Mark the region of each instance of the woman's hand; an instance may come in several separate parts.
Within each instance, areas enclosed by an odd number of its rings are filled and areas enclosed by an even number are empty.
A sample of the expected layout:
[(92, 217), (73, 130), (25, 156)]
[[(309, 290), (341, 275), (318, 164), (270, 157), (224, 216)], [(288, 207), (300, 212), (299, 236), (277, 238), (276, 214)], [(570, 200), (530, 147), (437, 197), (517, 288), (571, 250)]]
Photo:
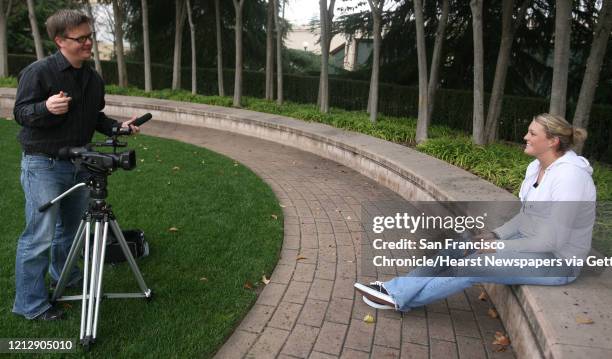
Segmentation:
[[(485, 230), (478, 232), (472, 236), (472, 241), (489, 242), (493, 242), (499, 239), (498, 238), (497, 236), (494, 232), (490, 231), (483, 231)], [(497, 253), (495, 249), (487, 248), (482, 248), (476, 251), (475, 254), (493, 253)], [(483, 242), (483, 247), (486, 245)]]

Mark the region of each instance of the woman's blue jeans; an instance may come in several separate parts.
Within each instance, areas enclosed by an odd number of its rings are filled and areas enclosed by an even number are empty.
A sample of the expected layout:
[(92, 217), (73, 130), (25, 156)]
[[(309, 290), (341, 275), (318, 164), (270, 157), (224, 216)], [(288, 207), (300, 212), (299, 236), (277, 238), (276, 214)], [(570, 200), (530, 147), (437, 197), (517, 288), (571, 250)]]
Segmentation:
[[(51, 307), (45, 282), (45, 275), (48, 270), (53, 280), (58, 280), (89, 199), (89, 193), (86, 188), (81, 187), (42, 213), (38, 211), (39, 207), (62, 193), (77, 183), (85, 181), (88, 173), (82, 171), (78, 171), (70, 161), (58, 160), (42, 156), (24, 154), (21, 163), (21, 183), (25, 196), (25, 229), (19, 239), (17, 247), (15, 269), (16, 293), (13, 312), (31, 319), (43, 313)], [(68, 284), (72, 284), (80, 280), (80, 271), (76, 266), (72, 269)]]
[[(408, 311), (412, 308), (426, 305), (462, 291), (477, 283), (493, 283), (511, 285), (517, 284), (538, 285), (565, 285), (576, 279), (578, 273), (570, 267), (553, 268), (549, 267), (531, 268), (527, 271), (509, 267), (488, 267), (448, 268), (420, 267), (413, 270), (405, 276), (395, 278), (384, 283), (384, 287), (396, 303), (396, 310)], [(456, 250), (444, 250), (436, 255), (441, 256), (448, 256), (452, 258), (475, 258), (493, 255), (497, 258), (556, 258), (550, 253), (532, 253), (507, 251), (490, 254), (476, 254), (474, 250), (466, 254), (464, 250), (454, 249)]]

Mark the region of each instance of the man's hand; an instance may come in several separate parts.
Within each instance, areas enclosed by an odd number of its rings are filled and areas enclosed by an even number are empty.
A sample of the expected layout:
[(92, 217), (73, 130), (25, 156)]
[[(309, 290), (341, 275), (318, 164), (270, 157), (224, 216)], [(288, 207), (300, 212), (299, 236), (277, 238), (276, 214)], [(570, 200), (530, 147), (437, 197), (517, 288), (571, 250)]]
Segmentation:
[(132, 124), (137, 118), (137, 116), (132, 116), (130, 119), (130, 120), (123, 122), (121, 127), (124, 128), (128, 128), (131, 130), (131, 134), (138, 134), (140, 131), (138, 126), (132, 125)]
[(46, 107), (51, 114), (57, 115), (61, 115), (67, 113), (69, 109), (69, 103), (72, 98), (67, 96), (63, 91), (60, 91), (59, 94), (49, 97), (45, 103)]

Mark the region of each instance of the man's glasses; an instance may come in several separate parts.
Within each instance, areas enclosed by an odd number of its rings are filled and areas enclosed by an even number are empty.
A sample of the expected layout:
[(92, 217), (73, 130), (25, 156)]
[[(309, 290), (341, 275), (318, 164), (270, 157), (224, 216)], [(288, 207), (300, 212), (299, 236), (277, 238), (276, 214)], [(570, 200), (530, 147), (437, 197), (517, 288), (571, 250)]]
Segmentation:
[(77, 38), (70, 37), (66, 36), (63, 37), (77, 42), (80, 44), (84, 44), (87, 40), (93, 41), (93, 33), (89, 33), (91, 34), (84, 35)]

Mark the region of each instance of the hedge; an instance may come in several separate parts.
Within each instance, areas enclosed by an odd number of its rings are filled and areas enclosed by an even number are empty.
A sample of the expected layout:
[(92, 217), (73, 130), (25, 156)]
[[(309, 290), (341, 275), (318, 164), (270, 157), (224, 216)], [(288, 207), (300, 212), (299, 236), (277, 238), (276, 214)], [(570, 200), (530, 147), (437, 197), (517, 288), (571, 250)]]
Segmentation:
[[(499, 139), (508, 141), (522, 143), (522, 139), (533, 116), (548, 111), (548, 103), (547, 99), (513, 96), (505, 96), (499, 128)], [(472, 129), (472, 91), (441, 89), (437, 93), (433, 118), (433, 124), (443, 125), (470, 133)], [(584, 154), (592, 159), (612, 163), (612, 129), (611, 131), (612, 106), (602, 105), (593, 105), (588, 128), (589, 136), (584, 149)], [(379, 112), (385, 115), (399, 117), (416, 117), (418, 113), (418, 88), (382, 83), (380, 87)], [(330, 77), (330, 102), (332, 106), (349, 110), (366, 110), (370, 82)], [(284, 74), (284, 99), (300, 103), (316, 103), (319, 80), (317, 76)], [(243, 70), (243, 95), (264, 98), (265, 74), (260, 71)], [(217, 69), (198, 68), (198, 94), (213, 95), (217, 93)], [(152, 64), (153, 89), (162, 89), (171, 87), (172, 79), (172, 69), (170, 65)], [(143, 63), (127, 62), (129, 84), (144, 89)], [(23, 68), (36, 59), (30, 55), (9, 55), (9, 74), (16, 75)], [(117, 69), (115, 61), (102, 61), (104, 80), (110, 84), (117, 84)], [(224, 77), (226, 96), (233, 93), (234, 69), (224, 69)], [(182, 88), (191, 89), (191, 68), (182, 68)], [(574, 104), (568, 104), (568, 115), (574, 112)], [(488, 94), (484, 102), (488, 102)]]

